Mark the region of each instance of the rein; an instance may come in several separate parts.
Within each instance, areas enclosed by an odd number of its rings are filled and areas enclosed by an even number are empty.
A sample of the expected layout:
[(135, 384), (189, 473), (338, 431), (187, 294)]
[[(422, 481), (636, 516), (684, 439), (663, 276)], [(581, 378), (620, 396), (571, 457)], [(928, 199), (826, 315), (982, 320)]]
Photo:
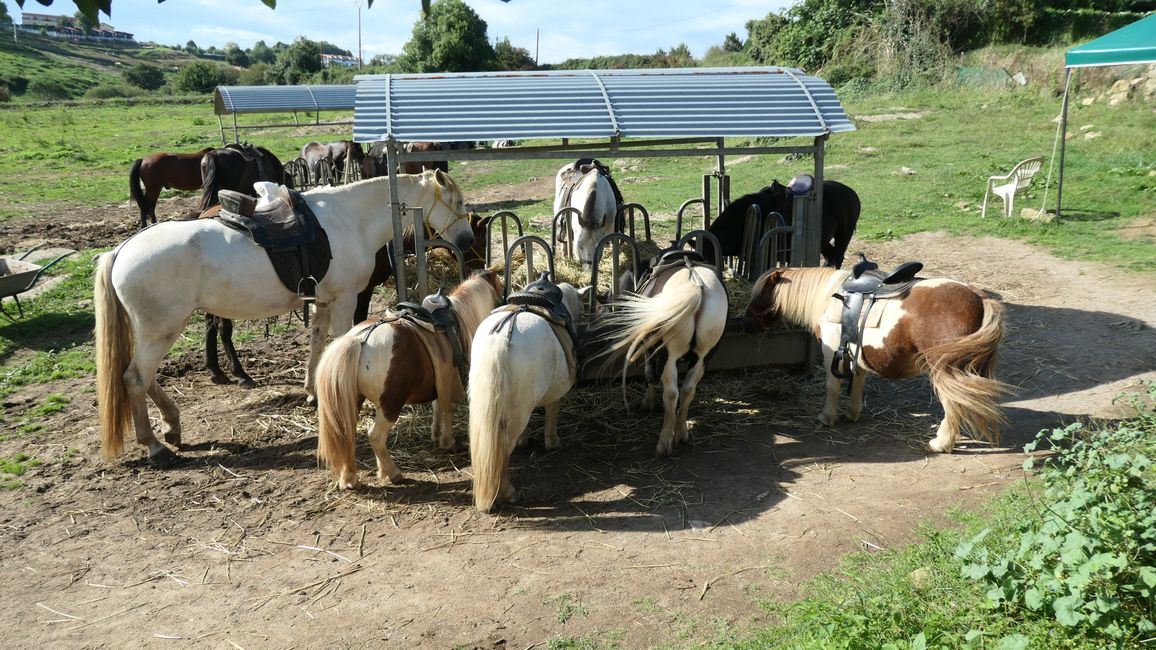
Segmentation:
[(454, 217), (440, 232), (436, 231), (428, 221), (428, 214), (423, 223), (425, 234), (427, 241), (433, 239), (439, 238), (438, 236), (447, 231), (457, 222), (463, 220), (468, 224), (469, 218), (467, 214), (459, 212), (444, 199), (441, 190), (441, 186), (435, 182), (434, 187), (434, 205), (439, 203), (447, 208)]

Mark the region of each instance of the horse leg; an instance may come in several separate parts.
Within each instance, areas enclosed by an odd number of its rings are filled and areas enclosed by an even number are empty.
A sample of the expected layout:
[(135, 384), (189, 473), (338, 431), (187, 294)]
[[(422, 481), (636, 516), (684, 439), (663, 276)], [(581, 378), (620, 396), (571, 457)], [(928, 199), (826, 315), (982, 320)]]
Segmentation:
[(644, 361), (644, 375), (646, 386), (642, 395), (640, 396), (629, 405), (629, 408), (647, 411), (653, 411), (656, 406), (656, 387), (659, 382), (657, 367), (658, 362), (657, 359), (662, 353), (653, 355)]
[[(137, 441), (148, 448), (149, 458), (153, 463), (163, 466), (177, 460), (176, 454), (156, 438), (152, 430), (146, 398), (149, 393), (159, 394), (163, 396), (158, 406), (163, 412), (170, 409), (174, 415), (177, 407), (158, 389), (154, 391), (156, 371), (172, 343), (153, 340), (139, 341), (132, 359), (122, 376), (131, 407)], [(177, 424), (177, 438), (179, 441), (179, 424)]]
[(854, 373), (851, 380), (849, 403), (847, 417), (852, 422), (857, 422), (861, 416), (863, 392), (865, 384), (866, 370), (859, 366)]
[(954, 447), (960, 431), (961, 421), (958, 404), (953, 401), (942, 401), (945, 414), (937, 430), (935, 438), (929, 441), (928, 445), (931, 451), (938, 453), (951, 453)]
[(828, 344), (828, 340), (838, 341), (839, 331), (836, 329), (830, 332), (826, 331), (822, 332), (822, 366), (826, 379), (826, 391), (824, 407), (817, 418), (822, 425), (833, 426), (838, 419), (838, 398), (842, 382), (829, 372), (834, 356), (835, 343)]
[(317, 365), (322, 351), (324, 347), (330, 324), (331, 316), (330, 304), (314, 303), (311, 333), (310, 353), (305, 376), (305, 386), (307, 393), (307, 404), (316, 405), (316, 394), (315, 377)]
[[(148, 211), (147, 215), (151, 220), (152, 225), (157, 223), (156, 208), (162, 188), (159, 187), (150, 187), (146, 189), (146, 203)], [(142, 215), (142, 230), (145, 226), (145, 215)]]
[(218, 331), (220, 320), (216, 316), (206, 313), (205, 318), (206, 329), (205, 342), (205, 358), (206, 366), (211, 374), (211, 382), (218, 384), (224, 384), (229, 383), (229, 380), (220, 367), (218, 359), (217, 346)]
[(154, 379), (148, 391), (148, 395), (156, 405), (161, 414), (161, 418), (165, 426), (162, 430), (162, 434), (165, 441), (174, 446), (180, 448), (182, 443), (182, 433), (178, 409), (173, 401)]
[(661, 458), (672, 455), (675, 441), (675, 421), (679, 395), (677, 369), (677, 358), (673, 355), (669, 355), (664, 366), (662, 375), (663, 423), (656, 450), (656, 456)]
[(557, 449), (562, 446), (557, 432), (557, 425), (561, 404), (561, 400), (560, 400), (544, 406), (544, 437), (546, 449)]
[(256, 383), (245, 371), (240, 361), (232, 340), (233, 326), (233, 321), (230, 319), (220, 319), (220, 329), (221, 339), (226, 355), (230, 362), (233, 375), (238, 385), (244, 388), (252, 388), (256, 387)]
[(452, 451), (457, 449), (457, 442), (452, 429), (452, 418), (453, 402), (447, 399), (439, 399), (433, 401), (433, 423), (431, 431), (431, 439), (438, 444), (439, 449)]
[(697, 385), (705, 373), (704, 359), (700, 356), (696, 360), (693, 366), (689, 369), (683, 382), (679, 397), (679, 407), (678, 416), (675, 424), (676, 442), (686, 442), (689, 438), (687, 422), (689, 407), (696, 393)]
[[(374, 427), (370, 435), (370, 442), (376, 457), (378, 472), (378, 481), (383, 483), (387, 480), (393, 483), (399, 483), (403, 477), (402, 472), (394, 462), (388, 450), (388, 437), (394, 423), (384, 415), (384, 410), (380, 405), (376, 405), (374, 419)], [(350, 474), (351, 485), (357, 485), (356, 467), (345, 470)], [(346, 482), (346, 475), (343, 471), (342, 483)]]

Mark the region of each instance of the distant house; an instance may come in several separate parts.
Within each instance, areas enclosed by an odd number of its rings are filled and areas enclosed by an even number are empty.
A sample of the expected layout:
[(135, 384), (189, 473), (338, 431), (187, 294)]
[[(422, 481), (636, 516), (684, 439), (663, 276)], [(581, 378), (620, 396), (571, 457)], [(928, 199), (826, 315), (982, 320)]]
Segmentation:
[(38, 33), (42, 31), (51, 37), (96, 41), (135, 42), (134, 34), (116, 30), (112, 25), (103, 23), (86, 33), (82, 26), (71, 16), (63, 16), (26, 12), (22, 12), (20, 30), (28, 32)]
[(355, 67), (359, 66), (361, 62), (357, 57), (344, 55), (328, 54), (322, 53), (321, 58), (323, 67), (341, 66), (348, 67)]

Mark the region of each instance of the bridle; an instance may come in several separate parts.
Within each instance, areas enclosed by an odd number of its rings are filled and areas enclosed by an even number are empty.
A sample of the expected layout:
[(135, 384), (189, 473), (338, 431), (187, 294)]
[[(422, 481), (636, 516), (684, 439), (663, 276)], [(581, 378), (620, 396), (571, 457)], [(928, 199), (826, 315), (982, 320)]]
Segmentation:
[[(434, 205), (441, 203), (455, 217), (439, 231), (443, 234), (459, 221), (466, 221), (468, 226), (469, 220), (468, 215), (457, 210), (446, 201), (442, 194), (442, 186), (435, 181), (434, 186)], [(427, 214), (427, 219), (423, 219), (423, 223), (425, 234), (427, 240), (438, 238), (439, 232), (435, 230), (429, 222)]]

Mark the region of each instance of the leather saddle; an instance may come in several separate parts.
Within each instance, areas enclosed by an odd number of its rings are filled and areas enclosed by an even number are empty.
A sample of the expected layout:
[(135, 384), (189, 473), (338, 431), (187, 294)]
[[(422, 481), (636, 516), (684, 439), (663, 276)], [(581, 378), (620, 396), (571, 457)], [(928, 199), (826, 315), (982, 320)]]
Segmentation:
[(443, 289), (439, 288), (437, 292), (424, 298), (421, 304), (410, 302), (401, 302), (389, 310), (377, 324), (399, 320), (405, 320), (427, 331), (446, 335), (449, 342), (453, 364), (461, 376), (464, 383), (468, 365), (466, 351), (463, 347), (457, 315)]
[(857, 366), (856, 355), (850, 346), (854, 342), (857, 351), (862, 348), (863, 325), (871, 308), (878, 299), (902, 297), (907, 294), (914, 285), (923, 279), (916, 275), (923, 267), (923, 263), (911, 261), (900, 264), (887, 273), (880, 271), (877, 264), (868, 260), (864, 254), (858, 253), (860, 260), (852, 269), (851, 273), (832, 297), (842, 302), (840, 346), (835, 350), (830, 370), (833, 376), (843, 379), (850, 377), (855, 373)]
[[(641, 272), (636, 285), (638, 295), (652, 296), (660, 292), (670, 274), (679, 269), (701, 266), (708, 266), (715, 271), (714, 266), (706, 261), (703, 255), (694, 250), (679, 248), (672, 248), (663, 251), (650, 260), (649, 266)], [(691, 275), (697, 282), (698, 275)]]
[[(490, 332), (495, 334), (522, 313), (531, 312), (543, 318), (556, 327), (553, 328), (571, 363), (571, 369), (575, 368), (578, 336), (573, 317), (564, 303), (561, 289), (549, 279), (549, 272), (542, 272), (539, 279), (527, 285), (520, 291), (510, 294), (507, 299), (507, 304), (494, 310), (495, 313), (506, 311), (508, 315), (497, 322)], [(559, 330), (563, 330), (569, 334), (569, 341), (562, 340)], [(513, 331), (512, 326), (509, 331), (510, 336)]]
[(255, 243), (265, 248), (282, 283), (305, 301), (316, 300), (316, 287), (326, 275), (332, 257), (328, 237), (300, 192), (286, 188), (279, 188), (260, 205), (255, 197), (231, 190), (221, 190), (218, 194), (223, 207), (216, 218), (229, 227), (248, 233)]

